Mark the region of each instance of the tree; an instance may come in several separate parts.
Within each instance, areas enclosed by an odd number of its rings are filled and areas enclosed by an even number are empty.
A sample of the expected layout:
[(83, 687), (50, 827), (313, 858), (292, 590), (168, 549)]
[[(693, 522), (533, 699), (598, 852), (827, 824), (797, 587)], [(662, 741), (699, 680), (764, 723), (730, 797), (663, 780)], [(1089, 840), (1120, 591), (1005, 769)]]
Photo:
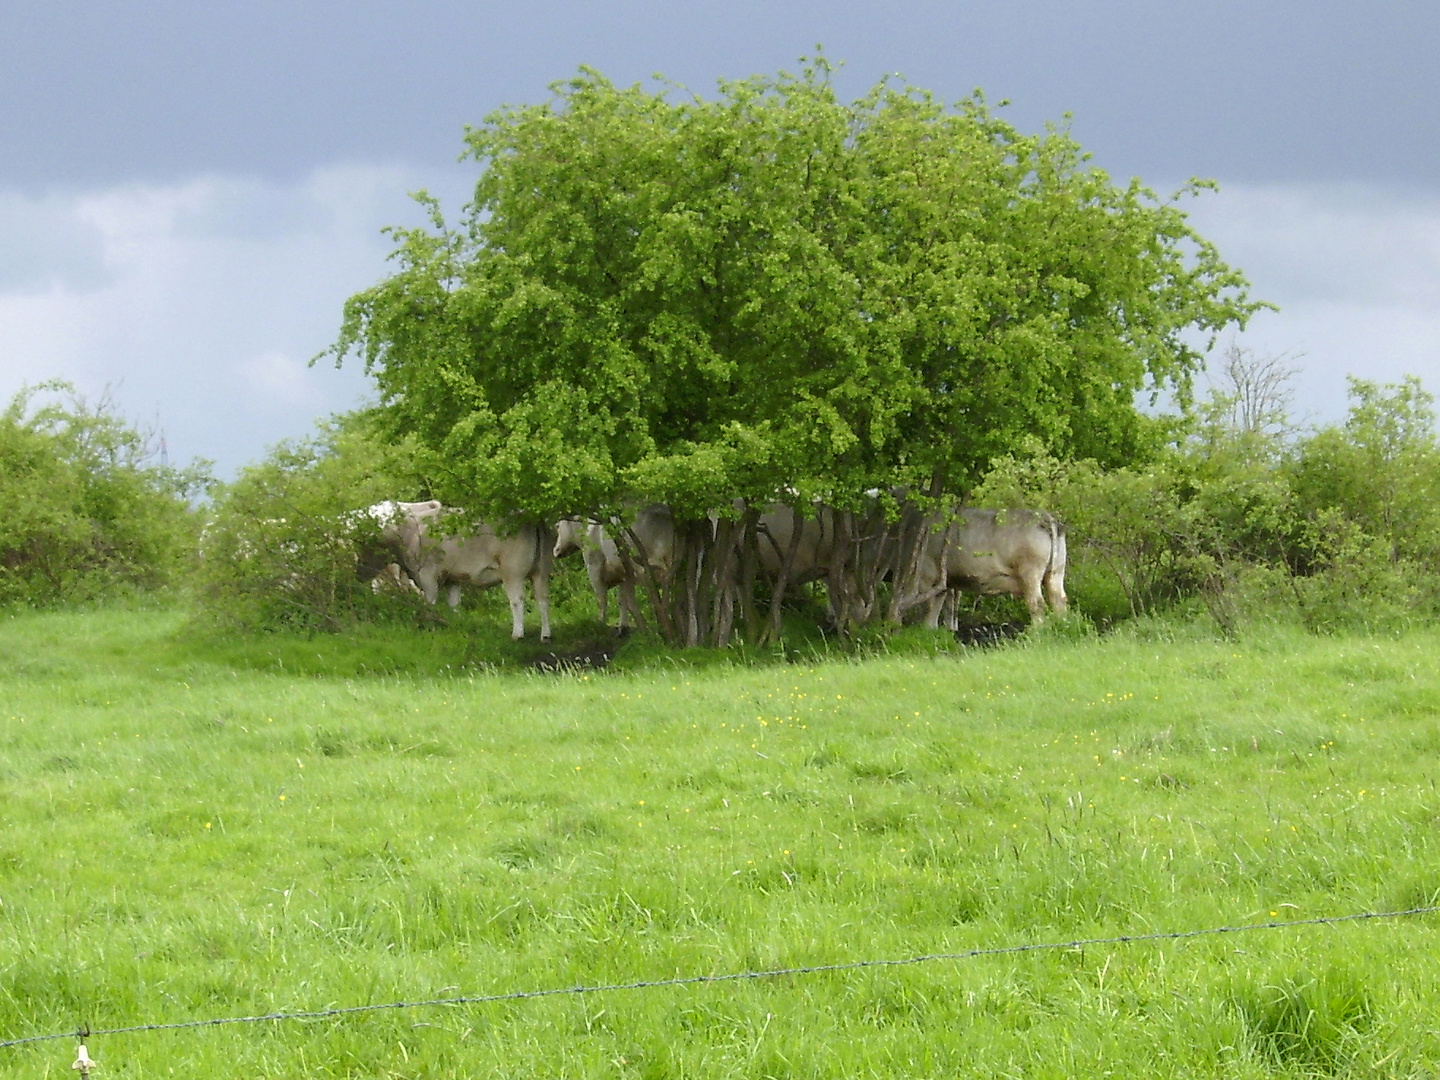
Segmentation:
[(1293, 380), (1300, 370), (1296, 363), (1305, 354), (1291, 351), (1278, 354), (1257, 354), (1233, 341), (1224, 350), (1220, 386), (1215, 388), (1210, 404), (1213, 420), (1236, 434), (1273, 437), (1285, 434), (1291, 427), (1289, 411), (1293, 398)]
[(1173, 389), (1185, 401), (1200, 358), (1183, 333), (1241, 324), (1255, 308), (1244, 283), (1186, 223), (1183, 212), (1136, 183), (1117, 188), (1062, 129), (1025, 137), (991, 115), (979, 94), (951, 108), (903, 84), (885, 82), (851, 106), (837, 100), (822, 57), (789, 74), (722, 83), (714, 100), (614, 86), (592, 70), (554, 86), (550, 103), (498, 111), (468, 134), (469, 154), (484, 167), (461, 227), (449, 227), (431, 200), (431, 227), (395, 231), (397, 273), (348, 301), (334, 357), (357, 352), (376, 379), (393, 430), (414, 435), (434, 454), (443, 495), (496, 520), (623, 517), (650, 501), (670, 505), (684, 542), (675, 578), (648, 582), (661, 628), (672, 642), (726, 641), (737, 616), (757, 631), (750, 590), (760, 509), (777, 500), (807, 518), (821, 501), (834, 510), (846, 552), (841, 622), (869, 618), (882, 577), (899, 593), (919, 553), (922, 512), (972, 489), (990, 460), (1033, 438), (1053, 453), (1118, 464), (1145, 454), (1155, 425), (1133, 405), (1137, 392)]

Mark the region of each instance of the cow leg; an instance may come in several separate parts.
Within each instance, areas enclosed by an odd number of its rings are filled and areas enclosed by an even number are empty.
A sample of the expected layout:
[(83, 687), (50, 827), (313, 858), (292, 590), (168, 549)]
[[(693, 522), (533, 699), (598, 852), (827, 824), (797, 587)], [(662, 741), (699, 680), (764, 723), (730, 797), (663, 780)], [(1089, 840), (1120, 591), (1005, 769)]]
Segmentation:
[(959, 591), (952, 589), (945, 592), (945, 601), (942, 610), (942, 617), (946, 628), (953, 633), (959, 633), (959, 615), (958, 611)]
[(928, 603), (924, 620), (924, 626), (930, 629), (938, 629), (943, 606), (947, 594), (942, 592), (933, 596)]
[(943, 560), (926, 559), (921, 562), (920, 571), (917, 577), (916, 592), (929, 594), (923, 625), (930, 629), (938, 629), (946, 598), (953, 595), (953, 591), (946, 588), (948, 581), (948, 569)]
[(1057, 615), (1065, 616), (1068, 606), (1068, 598), (1064, 589), (1064, 580), (1063, 569), (1057, 572), (1053, 567), (1044, 575), (1044, 588), (1051, 607)]
[(645, 622), (640, 612), (637, 601), (634, 580), (626, 579), (619, 584), (617, 591), (621, 613), (621, 626), (622, 632), (627, 625), (627, 614), (637, 630), (641, 632), (645, 631)]
[(934, 630), (942, 626), (951, 632), (958, 632), (959, 627), (958, 612), (958, 590), (947, 589), (931, 598), (927, 611), (925, 625)]
[(603, 626), (608, 624), (608, 588), (602, 580), (597, 577), (592, 579), (592, 587), (596, 600), (599, 620)]
[(1064, 587), (1064, 579), (1067, 562), (1067, 540), (1063, 529), (1057, 521), (1051, 521), (1051, 553), (1044, 577), (1044, 588), (1052, 608), (1058, 615), (1065, 616), (1068, 606), (1068, 600)]
[[(531, 583), (540, 617), (541, 627), (540, 634), (542, 642), (547, 643), (551, 640), (550, 613), (550, 600), (548, 586), (548, 564), (541, 571), (532, 575)], [(523, 590), (522, 593), (522, 620), (520, 628), (523, 637)]]
[(422, 571), (411, 575), (424, 597), (427, 603), (433, 606), (437, 603), (439, 594), (439, 586), (438, 575)]
[(1041, 590), (1041, 575), (1037, 573), (1024, 573), (1021, 578), (1022, 597), (1028, 609), (1032, 623), (1039, 623), (1044, 620), (1045, 608)]
[(503, 582), (503, 587), (508, 599), (512, 615), (512, 639), (517, 640), (524, 638), (524, 578), (506, 578)]
[(584, 556), (587, 572), (597, 604), (598, 616), (602, 626), (608, 624), (608, 587), (604, 579), (604, 556), (597, 546), (585, 549)]
[(461, 601), (461, 585), (453, 583), (448, 587), (447, 594), (447, 600), (448, 606), (452, 609), (457, 609)]

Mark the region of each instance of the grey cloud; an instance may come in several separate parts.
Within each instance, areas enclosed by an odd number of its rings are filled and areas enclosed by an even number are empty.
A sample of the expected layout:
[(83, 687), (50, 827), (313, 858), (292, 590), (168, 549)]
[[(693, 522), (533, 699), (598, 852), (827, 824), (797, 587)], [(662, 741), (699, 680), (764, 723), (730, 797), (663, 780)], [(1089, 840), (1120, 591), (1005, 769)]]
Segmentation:
[(1193, 205), (1192, 224), (1218, 246), (1227, 259), (1274, 293), (1257, 290), (1260, 296), (1280, 302), (1297, 299), (1440, 306), (1440, 194), (1419, 190), (1355, 184), (1309, 185), (1227, 186), (1218, 196), (1204, 195)]
[(1216, 243), (1224, 259), (1247, 272), (1256, 296), (1278, 304), (1280, 311), (1257, 314), (1239, 342), (1262, 352), (1300, 354), (1296, 399), (1298, 412), (1320, 423), (1340, 420), (1347, 409), (1347, 375), (1391, 383), (1407, 375), (1418, 375), (1431, 392), (1440, 392), (1440, 196), (1422, 190), (1384, 185), (1229, 185), (1194, 204), (1192, 222), (1204, 236)]
[(859, 94), (883, 73), (899, 71), (951, 101), (978, 86), (1015, 102), (1008, 115), (1028, 131), (1073, 110), (1076, 135), (1117, 175), (1207, 175), (1259, 181), (1311, 179), (1433, 183), (1440, 172), (1439, 5), (1427, 0), (1357, 4), (1349, 0), (1218, 0), (1188, 4), (1135, 0), (917, 0), (901, 5), (862, 0), (695, 0), (681, 5), (663, 0), (554, 0), (482, 5), (457, 0), (418, 0), (412, 3), (255, 0), (242, 4), (125, 3), (120, 0), (7, 0), (0, 51), (0, 182), (44, 186), (57, 182), (107, 185), (130, 179), (161, 181), (210, 172), (293, 178), (335, 160), (406, 160), (441, 167), (460, 150), (461, 130), (501, 104), (542, 100), (548, 83), (588, 63), (624, 84), (659, 71), (706, 94), (717, 80), (790, 67), (818, 41), (847, 66), (837, 77), (842, 93)]
[(0, 293), (40, 291), (58, 287), (69, 290), (88, 291), (103, 287), (112, 277), (105, 260), (103, 235), (93, 222), (86, 219), (74, 201), (58, 197), (34, 199), (17, 194), (0, 192)]
[(209, 178), (218, 190), (202, 202), (179, 208), (173, 224), (177, 235), (199, 238), (225, 238), (253, 241), (266, 241), (302, 233), (323, 233), (332, 225), (330, 208), (303, 189), (299, 190), (260, 180), (238, 182), (228, 178)]
[[(91, 395), (110, 385), (126, 413), (155, 423), (167, 433), (172, 458), (208, 457), (227, 475), (280, 439), (305, 434), (317, 415), (353, 408), (369, 389), (359, 365), (308, 367), (306, 362), (334, 339), (345, 297), (383, 277), (391, 243), (378, 232), (381, 224), (418, 224), (422, 215), (405, 194), (422, 183), (419, 175), (396, 170), (337, 168), (316, 172), (291, 185), (214, 177), (170, 187), (127, 186), (54, 200), (56, 217), (93, 223), (110, 277), (89, 291), (60, 283), (44, 292), (0, 291), (0, 400), (6, 400), (23, 383), (51, 377), (67, 377)], [(432, 185), (449, 195), (447, 176)]]

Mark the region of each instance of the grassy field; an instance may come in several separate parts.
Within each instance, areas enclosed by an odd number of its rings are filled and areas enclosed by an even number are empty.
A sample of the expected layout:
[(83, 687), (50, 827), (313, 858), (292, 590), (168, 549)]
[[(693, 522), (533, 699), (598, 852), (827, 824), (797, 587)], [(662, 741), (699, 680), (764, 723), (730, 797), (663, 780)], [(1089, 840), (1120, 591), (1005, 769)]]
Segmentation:
[[(1035, 639), (984, 652), (752, 666), (660, 664), (591, 676), (462, 671), (453, 635), (416, 633), (223, 644), (197, 635), (180, 612), (115, 610), (0, 619), (0, 1040), (51, 1031), (811, 964), (1432, 904), (1440, 888), (1440, 630), (1394, 639), (1319, 639), (1277, 629), (1234, 644), (1183, 627), (1076, 641)], [(690, 1077), (1434, 1076), (1440, 1053), (1440, 920), (1423, 917), (756, 981), (94, 1038), (103, 1076)], [(71, 1075), (72, 1041), (0, 1050), (0, 1078)]]

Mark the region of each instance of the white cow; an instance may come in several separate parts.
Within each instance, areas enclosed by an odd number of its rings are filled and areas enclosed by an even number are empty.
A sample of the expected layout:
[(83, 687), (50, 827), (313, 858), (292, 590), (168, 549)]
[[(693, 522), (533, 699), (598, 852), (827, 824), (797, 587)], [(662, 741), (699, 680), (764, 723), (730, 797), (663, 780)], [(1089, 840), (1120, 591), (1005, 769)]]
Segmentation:
[[(382, 566), (378, 573), (370, 580), (372, 592), (377, 595), (393, 594), (424, 596), (422, 591), (399, 564), (395, 562), (389, 562)], [(366, 577), (362, 572), (362, 581)]]
[(462, 512), (444, 507), (440, 502), (432, 500), (418, 503), (390, 502), (379, 503), (365, 511), (380, 524), (380, 541), (432, 605), (437, 602), (441, 587), (447, 588), (447, 601), (452, 608), (459, 605), (461, 586), (490, 587), (499, 584), (505, 589), (512, 613), (512, 639), (524, 637), (524, 583), (530, 579), (541, 618), (541, 641), (551, 638), (548, 583), (551, 565), (550, 545), (544, 528), (524, 524), (507, 536), (499, 536), (490, 524), (475, 522), (469, 535), (437, 536), (433, 526), (441, 516)]
[[(1043, 619), (1045, 607), (1041, 589), (1058, 615), (1066, 611), (1067, 599), (1064, 590), (1066, 547), (1064, 526), (1052, 515), (1023, 509), (1000, 511), (965, 508), (944, 528), (939, 514), (929, 516), (914, 596), (928, 603), (926, 625), (936, 628), (947, 593), (955, 590), (1022, 597), (1034, 620)], [(793, 585), (826, 576), (852, 552), (837, 550), (838, 533), (835, 510), (818, 505), (813, 515), (803, 520), (789, 580)], [(796, 514), (790, 507), (774, 503), (762, 514), (759, 547), (761, 567), (774, 580), (778, 575), (796, 528)]]
[[(581, 551), (596, 600), (600, 622), (608, 623), (608, 590), (616, 587), (619, 599), (619, 631), (627, 629), (627, 619), (633, 619), (637, 627), (643, 629), (644, 623), (636, 601), (634, 576), (627, 567), (614, 540), (603, 525), (567, 518), (557, 524), (553, 555), (558, 558)], [(657, 503), (640, 510), (629, 528), (643, 549), (645, 562), (660, 581), (667, 582), (673, 571), (676, 549), (673, 517), (668, 507)], [(632, 557), (640, 557), (638, 550)]]
[(1024, 600), (1033, 622), (1044, 619), (1046, 597), (1055, 613), (1063, 615), (1067, 608), (1064, 580), (1067, 553), (1064, 527), (1052, 514), (1023, 509), (995, 510), (965, 508), (943, 530), (930, 533), (923, 551), (919, 578), (921, 595), (930, 595), (925, 625), (936, 628), (947, 590), (1014, 595)]
[(439, 502), (408, 504), (386, 501), (361, 510), (350, 511), (340, 516), (340, 535), (350, 541), (354, 549), (357, 576), (363, 582), (368, 582), (375, 594), (401, 592), (421, 593), (420, 589), (397, 560), (395, 544), (384, 536), (385, 529), (403, 512), (399, 508), (403, 505), (440, 508)]
[[(827, 506), (816, 505), (813, 514), (800, 522), (800, 540), (795, 552), (788, 581), (792, 586), (826, 576), (837, 556), (835, 549), (836, 533), (835, 512)], [(759, 520), (757, 541), (760, 566), (772, 581), (778, 577), (794, 535), (797, 516), (793, 508), (776, 502), (766, 507)]]

